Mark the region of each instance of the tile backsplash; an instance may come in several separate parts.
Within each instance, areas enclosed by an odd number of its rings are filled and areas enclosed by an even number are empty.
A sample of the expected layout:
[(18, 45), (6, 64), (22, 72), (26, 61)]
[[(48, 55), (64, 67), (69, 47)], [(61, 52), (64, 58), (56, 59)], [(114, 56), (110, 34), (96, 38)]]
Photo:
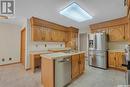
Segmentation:
[(30, 51), (40, 51), (47, 50), (53, 48), (65, 48), (65, 43), (63, 42), (31, 42), (30, 47)]
[(125, 45), (129, 44), (127, 43), (129, 42), (109, 42), (108, 45), (109, 50), (124, 50), (125, 49)]

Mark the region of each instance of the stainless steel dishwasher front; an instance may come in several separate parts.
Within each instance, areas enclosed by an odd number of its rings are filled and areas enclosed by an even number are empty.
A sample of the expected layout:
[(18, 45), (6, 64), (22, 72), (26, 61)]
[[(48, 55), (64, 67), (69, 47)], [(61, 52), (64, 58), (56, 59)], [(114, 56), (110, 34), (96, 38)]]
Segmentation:
[(71, 57), (69, 56), (70, 57), (57, 58), (55, 61), (55, 87), (63, 87), (71, 82)]

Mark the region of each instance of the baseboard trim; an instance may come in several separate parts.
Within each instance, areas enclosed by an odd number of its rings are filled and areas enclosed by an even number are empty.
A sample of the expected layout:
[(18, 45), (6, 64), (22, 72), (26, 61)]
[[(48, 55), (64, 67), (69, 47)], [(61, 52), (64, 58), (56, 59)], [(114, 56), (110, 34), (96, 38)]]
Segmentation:
[(16, 62), (14, 63), (6, 64), (0, 65), (1, 66), (6, 66), (16, 64), (22, 63), (20, 62)]

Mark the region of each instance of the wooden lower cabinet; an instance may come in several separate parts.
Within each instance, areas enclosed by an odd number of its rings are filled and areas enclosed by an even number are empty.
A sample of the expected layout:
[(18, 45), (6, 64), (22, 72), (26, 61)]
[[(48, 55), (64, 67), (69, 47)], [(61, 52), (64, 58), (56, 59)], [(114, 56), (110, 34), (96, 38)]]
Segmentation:
[(73, 55), (72, 58), (71, 62), (72, 60), (72, 79), (76, 78), (80, 73), (79, 68), (79, 55)]
[(85, 69), (85, 55), (82, 53), (81, 55), (80, 53), (80, 57), (79, 62), (80, 60), (80, 65), (79, 70), (81, 75), (84, 71)]
[[(53, 59), (42, 57), (41, 60), (41, 81), (43, 86), (46, 87), (56, 87), (55, 84), (55, 59)], [(85, 54), (83, 53), (79, 53), (81, 54), (75, 54), (71, 56), (71, 59), (72, 63), (71, 61), (72, 67), (71, 66), (72, 69), (71, 73), (72, 77), (72, 81), (73, 80), (75, 79), (83, 73), (85, 69)]]
[(116, 63), (115, 58), (116, 58), (115, 53), (116, 52), (108, 52), (108, 63), (109, 67), (110, 67), (114, 68)]
[(124, 63), (124, 52), (109, 52), (108, 55), (108, 65), (110, 68), (114, 68), (122, 70), (125, 70), (126, 72), (127, 69), (121, 65)]
[(35, 72), (35, 68), (38, 67), (42, 66), (41, 65), (41, 59), (40, 54), (31, 54), (30, 57), (30, 67), (33, 74)]
[(53, 60), (46, 58), (42, 58), (41, 61), (42, 59), (41, 70), (41, 82), (44, 87), (55, 87), (55, 78), (54, 73), (55, 75), (54, 71), (55, 73), (54, 68), (55, 70), (54, 65), (54, 60)]
[(72, 61), (71, 59), (72, 63), (72, 79), (73, 79), (77, 78), (80, 74), (84, 72), (85, 68), (85, 59), (84, 52), (83, 54), (79, 54), (75, 55), (72, 56)]

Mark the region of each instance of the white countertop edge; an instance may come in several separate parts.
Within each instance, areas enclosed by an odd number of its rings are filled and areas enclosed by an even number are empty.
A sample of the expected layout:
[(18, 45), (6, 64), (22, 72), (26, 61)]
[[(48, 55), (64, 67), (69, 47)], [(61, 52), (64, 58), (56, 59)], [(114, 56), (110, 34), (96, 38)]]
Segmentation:
[[(67, 54), (62, 56), (61, 55), (57, 57), (51, 57), (45, 54), (43, 54), (39, 55), (43, 58), (52, 59), (53, 60), (59, 58), (67, 57), (79, 54), (84, 53), (86, 52), (84, 51), (80, 51), (82, 52), (72, 53), (65, 53), (63, 54)], [(62, 53), (61, 51), (60, 53)], [(52, 52), (52, 54), (53, 54), (53, 53)]]

